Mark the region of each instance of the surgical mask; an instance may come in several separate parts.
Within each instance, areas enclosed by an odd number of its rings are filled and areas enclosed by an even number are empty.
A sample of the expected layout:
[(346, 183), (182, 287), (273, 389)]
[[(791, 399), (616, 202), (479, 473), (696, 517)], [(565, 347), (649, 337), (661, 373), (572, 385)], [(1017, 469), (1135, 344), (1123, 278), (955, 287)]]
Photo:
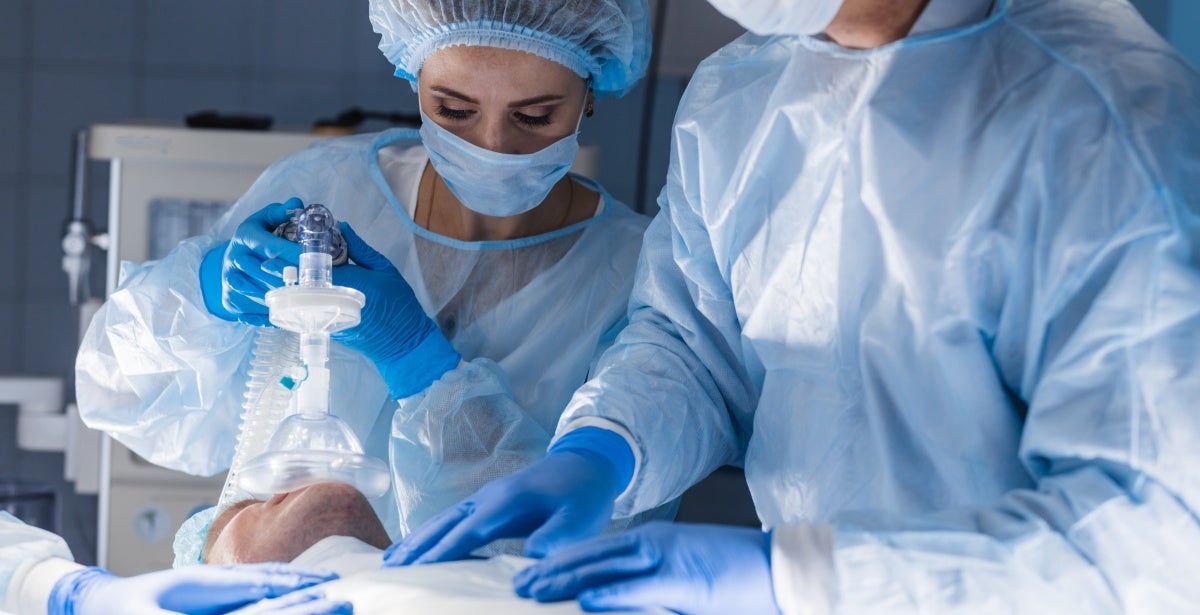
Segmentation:
[(574, 132), (532, 154), (509, 154), (499, 153), (474, 145), (450, 132), (433, 121), (421, 110), (422, 123), (420, 135), (434, 168), (451, 191), (464, 206), (479, 214), (496, 217), (508, 217), (528, 212), (543, 201), (557, 182), (562, 179), (571, 167), (578, 151), (579, 121)]
[(844, 0), (709, 0), (710, 4), (724, 14), (752, 32), (763, 35), (777, 34), (800, 35), (810, 35), (822, 32), (834, 19)]

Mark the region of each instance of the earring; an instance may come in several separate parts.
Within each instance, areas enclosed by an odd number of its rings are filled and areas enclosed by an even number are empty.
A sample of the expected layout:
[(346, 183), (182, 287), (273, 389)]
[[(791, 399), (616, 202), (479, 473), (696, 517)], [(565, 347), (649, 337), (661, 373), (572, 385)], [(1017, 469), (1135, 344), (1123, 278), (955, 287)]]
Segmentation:
[(584, 112), (585, 117), (591, 118), (594, 114), (594, 108), (593, 103), (589, 102)]

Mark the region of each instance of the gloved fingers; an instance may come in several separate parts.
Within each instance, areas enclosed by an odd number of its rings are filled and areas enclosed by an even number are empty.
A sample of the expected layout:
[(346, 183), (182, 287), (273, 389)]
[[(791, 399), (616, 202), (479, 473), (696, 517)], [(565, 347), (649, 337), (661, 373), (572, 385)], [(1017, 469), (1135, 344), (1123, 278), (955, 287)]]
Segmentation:
[(440, 513), (423, 524), (407, 537), (388, 548), (384, 555), (384, 567), (412, 565), (416, 560), (438, 544), (451, 530), (471, 515), (474, 508), (469, 502), (462, 502), (457, 505)]
[(528, 557), (543, 558), (557, 549), (593, 537), (601, 532), (609, 516), (609, 511), (602, 515), (591, 510), (580, 510), (576, 508), (563, 508), (554, 512), (544, 524), (530, 535), (525, 544), (525, 553)]
[(340, 222), (339, 227), (346, 243), (348, 256), (355, 264), (374, 271), (382, 271), (396, 268), (387, 257), (377, 251), (363, 240), (347, 222)]
[(266, 274), (279, 280), (281, 286), (284, 273), (284, 269), (289, 266), (298, 267), (298, 264), (283, 258), (273, 258), (267, 260), (261, 264), (260, 268)]
[(222, 304), (227, 311), (235, 316), (243, 314), (255, 314), (266, 315), (268, 311), (264, 297), (267, 290), (257, 283), (238, 274), (237, 279), (230, 283), (228, 288), (222, 297)]
[(257, 253), (266, 259), (273, 258), (286, 258), (298, 262), (301, 249), (298, 244), (273, 234), (275, 228), (291, 219), (289, 210), (303, 208), (303, 202), (294, 197), (282, 204), (276, 203), (267, 206), (252, 215), (238, 227), (233, 238), (233, 244)]
[(497, 539), (523, 536), (541, 522), (542, 517), (535, 511), (531, 514), (528, 506), (523, 506), (504, 496), (505, 490), (494, 483), (485, 487), (471, 499), (461, 503), (449, 512), (434, 518), (429, 529), (412, 542), (416, 547), (404, 559), (410, 564), (424, 564), (463, 559), (476, 549), (486, 545)]
[(236, 566), (197, 566), (163, 571), (164, 581), (167, 588), (161, 595), (160, 606), (172, 611), (194, 612), (203, 608), (224, 605), (226, 609), (238, 607), (264, 599), (277, 597), (337, 578), (337, 574), (331, 571), (317, 568), (301, 568), (272, 563)]
[(292, 213), (296, 210), (303, 210), (305, 206), (302, 200), (298, 197), (293, 196), (281, 203), (272, 203), (265, 206), (247, 218), (248, 221), (253, 221), (262, 228), (273, 232), (275, 228), (292, 219)]
[(351, 615), (353, 612), (353, 604), (346, 601), (336, 601), (322, 598), (308, 603), (301, 604), (288, 608), (275, 609), (267, 612), (273, 615)]
[(266, 262), (279, 261), (289, 262), (285, 259), (262, 258), (258, 254), (239, 247), (230, 250), (227, 259), (225, 274), (227, 279), (235, 273), (240, 273), (252, 279), (269, 288), (277, 287), (282, 285), (282, 267), (279, 268), (279, 274), (264, 268)]
[[(584, 590), (578, 594), (577, 599), (584, 611), (636, 610), (657, 606), (674, 611), (687, 612), (692, 601), (679, 600), (682, 596), (675, 589), (670, 582), (652, 574), (648, 574)], [(694, 588), (694, 593), (698, 599), (702, 599), (704, 588)]]
[(550, 574), (543, 574), (527, 578), (524, 585), (515, 587), (517, 594), (523, 597), (533, 598), (541, 602), (551, 602), (575, 598), (581, 592), (590, 588), (599, 587), (651, 573), (658, 569), (660, 561), (635, 548), (628, 552), (596, 561), (590, 561), (572, 569), (562, 569)]
[(337, 573), (329, 569), (317, 567), (302, 567), (276, 563), (264, 563), (218, 567), (224, 568), (232, 579), (239, 579), (259, 589), (263, 594), (258, 598), (275, 598), (289, 593), (298, 589), (302, 589), (339, 578)]
[[(639, 545), (634, 536), (626, 532), (622, 532), (564, 546), (551, 552), (543, 558), (514, 575), (514, 586), (520, 594), (522, 588), (527, 588), (541, 580), (564, 574), (571, 574), (586, 566), (628, 556), (639, 551)], [(657, 561), (647, 563), (655, 566)]]
[(538, 524), (538, 514), (530, 515), (514, 502), (475, 510), (461, 522), (449, 529), (440, 541), (414, 560), (415, 564), (423, 564), (464, 559), (473, 551), (498, 539), (524, 536)]
[(234, 615), (347, 615), (353, 613), (353, 608), (350, 602), (330, 600), (325, 597), (324, 592), (318, 589), (310, 589), (297, 591), (281, 597), (258, 602), (234, 611)]

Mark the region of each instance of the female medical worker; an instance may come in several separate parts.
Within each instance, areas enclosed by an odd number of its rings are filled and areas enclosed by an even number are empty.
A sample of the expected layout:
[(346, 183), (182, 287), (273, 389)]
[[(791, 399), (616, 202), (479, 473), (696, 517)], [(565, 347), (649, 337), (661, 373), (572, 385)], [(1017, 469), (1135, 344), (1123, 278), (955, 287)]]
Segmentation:
[(337, 577), (330, 571), (274, 564), (247, 565), (161, 571), (125, 578), (116, 577), (98, 568), (75, 564), (62, 538), (24, 523), (0, 510), (0, 612), (10, 612), (20, 615), (100, 615), (117, 612), (128, 615), (178, 613), (210, 614), (234, 612), (244, 615), (278, 613), (305, 613), (311, 615), (342, 615), (352, 613), (351, 604), (323, 599), (318, 589), (305, 589)]
[[(332, 408), (360, 437), (368, 454), (391, 460), (394, 495), (373, 503), (393, 539), (490, 480), (524, 466), (542, 456), (563, 407), (622, 325), (645, 221), (589, 179), (567, 173), (577, 150), (577, 129), (597, 98), (624, 94), (644, 72), (649, 50), (646, 0), (579, 0), (565, 3), (506, 0), (371, 0), (368, 10), (383, 52), (418, 93), (423, 122), (420, 132), (400, 130), (328, 140), (274, 163), (207, 236), (186, 241), (159, 263), (125, 270), (121, 285), (93, 320), (77, 361), (78, 394), (84, 419), (154, 463), (196, 474), (217, 473), (230, 465), (254, 337), (266, 314), (261, 300), (297, 247), (268, 233), (294, 204), (323, 203), (352, 228), (346, 234), (353, 264), (335, 267), (335, 283), (354, 286), (368, 296), (362, 325), (338, 335), (332, 351)], [(183, 561), (194, 562), (200, 540), (187, 540)], [(300, 200), (264, 207), (294, 195)]]

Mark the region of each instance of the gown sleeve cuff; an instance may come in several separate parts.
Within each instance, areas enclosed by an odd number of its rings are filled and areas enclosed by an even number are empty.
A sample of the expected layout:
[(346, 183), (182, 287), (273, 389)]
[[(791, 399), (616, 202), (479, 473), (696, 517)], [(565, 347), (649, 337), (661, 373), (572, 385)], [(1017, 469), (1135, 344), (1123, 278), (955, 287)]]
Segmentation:
[(66, 575), (85, 567), (69, 560), (53, 557), (24, 564), (16, 572), (10, 583), (6, 609), (12, 612), (24, 615), (46, 615), (50, 595), (57, 582)]
[(634, 462), (632, 477), (625, 488), (615, 500), (615, 510), (622, 510), (633, 492), (633, 487), (638, 481), (639, 471), (642, 464), (642, 455), (639, 448), (629, 431), (620, 424), (610, 420), (593, 416), (584, 416), (573, 420), (555, 434), (550, 444), (550, 449), (567, 433), (586, 427), (596, 427), (613, 432), (620, 436), (625, 440), (633, 454)]
[(827, 615), (833, 611), (837, 588), (833, 555), (834, 527), (829, 525), (815, 526), (804, 524), (777, 527), (771, 533), (771, 565), (772, 583), (777, 604), (784, 615)]
[(434, 331), (400, 359), (377, 365), (384, 380), (388, 387), (393, 400), (401, 401), (423, 392), (431, 385), (442, 377), (462, 364), (463, 358), (436, 327)]
[(433, 380), (430, 385), (415, 392), (405, 397), (395, 399), (399, 408), (406, 409), (413, 409), (417, 408), (421, 401), (424, 400), (433, 384), (440, 380), (453, 371), (461, 370), (470, 363), (460, 357), (457, 364), (451, 370), (444, 373), (439, 377)]

